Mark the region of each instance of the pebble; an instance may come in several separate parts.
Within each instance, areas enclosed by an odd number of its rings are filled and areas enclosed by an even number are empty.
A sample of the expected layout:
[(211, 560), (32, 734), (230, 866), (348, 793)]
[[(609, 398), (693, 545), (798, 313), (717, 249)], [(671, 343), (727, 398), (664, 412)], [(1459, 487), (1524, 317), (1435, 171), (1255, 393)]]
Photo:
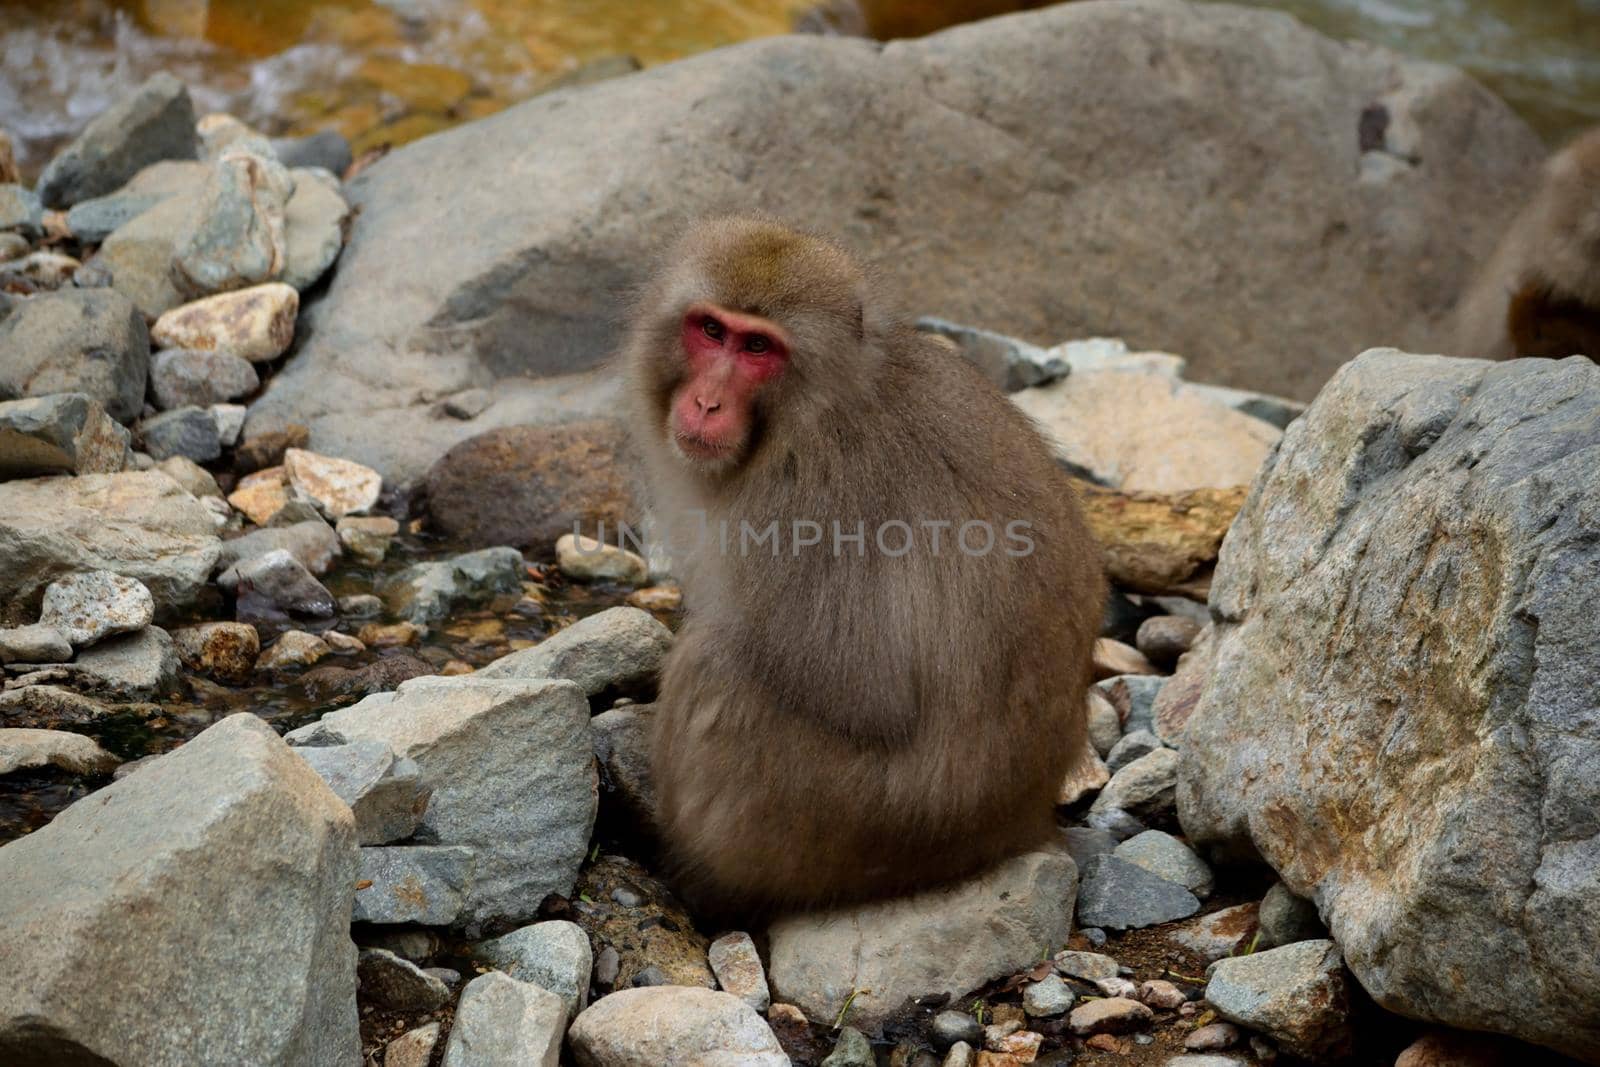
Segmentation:
[(1069, 807), (1096, 793), (1108, 783), (1111, 776), (1106, 766), (1092, 746), (1085, 746), (1076, 764), (1067, 774), (1058, 788), (1055, 801), (1058, 806)]
[(710, 944), (708, 952), (709, 964), (721, 988), (743, 1000), (758, 1012), (765, 1012), (771, 1003), (765, 971), (755, 945), (749, 934), (742, 932), (732, 932), (719, 937)]
[(368, 510), (377, 503), (382, 487), (382, 478), (376, 471), (357, 463), (292, 447), (285, 450), (283, 465), (289, 486), (308, 496), (331, 521), (351, 514)]
[(408, 621), (391, 624), (367, 623), (358, 630), (358, 637), (368, 648), (375, 649), (413, 646), (419, 643), (424, 632), (422, 628)]
[(157, 464), (160, 469), (196, 498), (211, 497), (221, 498), (222, 494), (220, 488), (212, 475), (189, 458), (182, 456), (171, 456)]
[(1133, 761), (1162, 747), (1162, 743), (1155, 734), (1147, 730), (1136, 730), (1122, 736), (1107, 755), (1105, 764), (1109, 771), (1114, 773)]
[(649, 573), (645, 560), (636, 554), (616, 546), (603, 544), (591, 538), (566, 533), (556, 543), (557, 565), (562, 574), (576, 581), (608, 581), (623, 584), (641, 585), (648, 581)]
[(399, 524), (395, 519), (385, 516), (360, 517), (347, 515), (338, 519), (336, 529), (340, 541), (353, 557), (364, 563), (375, 565), (382, 562), (393, 539), (399, 533)]
[(301, 615), (323, 618), (332, 617), (335, 607), (332, 595), (290, 551), (283, 549), (275, 549), (257, 557), (241, 561), (236, 568), (238, 576), (237, 595), (242, 608), (251, 600), (258, 600), (279, 610)]
[(1118, 809), (1136, 817), (1148, 816), (1174, 808), (1179, 760), (1179, 754), (1172, 749), (1160, 748), (1128, 763), (1115, 773), (1095, 801), (1091, 810)]
[(596, 958), (594, 977), (595, 983), (608, 989), (614, 985), (620, 972), (621, 958), (615, 947), (607, 945), (600, 952)]
[(1078, 998), (1069, 985), (1056, 975), (1052, 974), (1026, 987), (1023, 996), (1023, 1008), (1027, 1015), (1036, 1018), (1051, 1018), (1065, 1013), (1073, 1007)]
[(0, 262), (0, 274), (18, 275), (44, 289), (59, 290), (72, 280), (82, 265), (77, 259), (57, 252), (40, 250), (6, 262)]
[(0, 262), (25, 255), (30, 247), (29, 240), (18, 233), (10, 232), (0, 232)]
[(1086, 698), (1088, 738), (1096, 751), (1103, 759), (1111, 754), (1122, 737), (1121, 719), (1115, 707), (1106, 696), (1097, 689), (1090, 689)]
[(682, 591), (677, 586), (665, 585), (656, 585), (635, 590), (629, 594), (625, 601), (628, 605), (649, 611), (670, 612), (679, 610), (682, 602)]
[(321, 635), (323, 639), (336, 654), (357, 654), (366, 651), (366, 646), (356, 637), (332, 630), (328, 630)]
[(229, 352), (174, 348), (159, 351), (151, 358), (150, 383), (158, 407), (167, 410), (189, 406), (207, 406), (232, 400), (253, 393), (260, 385), (259, 377), (252, 363)]
[(280, 430), (257, 433), (240, 444), (235, 454), (235, 470), (241, 474), (260, 471), (282, 464), (284, 455), (289, 447), (303, 447), (309, 443), (310, 429), (301, 424), (290, 424)]
[(451, 1001), (450, 989), (437, 978), (424, 972), (413, 963), (383, 949), (370, 948), (361, 950), (358, 959), (357, 973), (363, 1000), (396, 1011), (430, 1012), (439, 1009)]
[(1188, 651), (1202, 629), (1202, 625), (1192, 619), (1173, 615), (1162, 615), (1146, 619), (1140, 626), (1135, 638), (1135, 646), (1151, 663), (1162, 669), (1170, 670), (1181, 655)]
[(1044, 1036), (1040, 1033), (1019, 1029), (995, 1042), (991, 1050), (1013, 1059), (1019, 1063), (1032, 1063), (1037, 1055)]
[(1073, 1033), (1082, 1036), (1101, 1034), (1124, 1034), (1142, 1028), (1151, 1022), (1153, 1014), (1149, 1008), (1138, 1001), (1126, 998), (1107, 998), (1099, 1000), (1088, 1001), (1073, 1009), (1069, 1017), (1069, 1024)]
[(1229, 1022), (1216, 1022), (1199, 1027), (1186, 1036), (1184, 1040), (1184, 1047), (1192, 1051), (1217, 1051), (1231, 1048), (1239, 1042), (1242, 1035), (1238, 1027)]
[(352, 153), (349, 141), (336, 130), (325, 130), (306, 136), (272, 141), (271, 146), (283, 164), (291, 168), (319, 167), (335, 175), (343, 175), (352, 163)]
[(543, 1067), (558, 1064), (566, 1020), (561, 998), (531, 983), (522, 982), (497, 971), (475, 977), (461, 993), (441, 1067), (488, 1067), (502, 1063)]
[(0, 187), (0, 230), (16, 231), (25, 236), (38, 237), (42, 232), (43, 207), (37, 196), (26, 187), (15, 183), (2, 183)]
[(1096, 953), (1069, 950), (1058, 953), (1054, 958), (1055, 967), (1061, 974), (1089, 982), (1118, 976), (1120, 968), (1116, 960), (1109, 956)]
[(954, 1010), (945, 1010), (937, 1013), (931, 1023), (931, 1034), (936, 1043), (946, 1047), (962, 1042), (973, 1045), (983, 1043), (983, 1028), (971, 1014)]
[(1107, 997), (1134, 999), (1138, 999), (1138, 986), (1128, 978), (1119, 975), (1095, 980), (1093, 983), (1101, 994)]
[(1260, 904), (1258, 916), (1260, 935), (1259, 948), (1271, 948), (1326, 937), (1327, 933), (1314, 903), (1297, 896), (1279, 881), (1269, 889)]
[(1138, 999), (1156, 1010), (1175, 1011), (1188, 1001), (1188, 997), (1183, 990), (1170, 981), (1156, 979), (1143, 982), (1138, 989)]
[(432, 1022), (408, 1031), (385, 1046), (383, 1057), (383, 1067), (429, 1067), (440, 1034), (441, 1023)]
[(1228, 1056), (1201, 1054), (1203, 1055), (1180, 1055), (1167, 1060), (1166, 1067), (1245, 1067), (1244, 1061)]
[(33, 664), (65, 663), (74, 655), (72, 645), (66, 634), (52, 626), (42, 623), (36, 623), (14, 628), (0, 630), (0, 664), (22, 663)]
[(229, 403), (216, 403), (208, 406), (208, 410), (212, 415), (217, 427), (219, 439), (225, 447), (232, 447), (236, 445), (241, 435), (247, 412), (245, 405)]
[(1149, 830), (1125, 841), (1116, 847), (1113, 854), (1117, 858), (1134, 864), (1164, 879), (1184, 886), (1202, 900), (1212, 893), (1214, 883), (1212, 871), (1207, 864), (1186, 845), (1171, 835), (1158, 830)]
[(1118, 930), (1143, 928), (1191, 916), (1200, 910), (1200, 901), (1184, 886), (1166, 880), (1136, 865), (1111, 855), (1092, 858), (1083, 873), (1077, 904), (1080, 924)]
[(69, 232), (83, 244), (99, 244), (114, 232), (166, 199), (169, 194), (154, 192), (134, 192), (121, 191), (83, 201), (73, 206), (66, 214), (65, 223)]
[(208, 409), (196, 406), (184, 406), (165, 411), (139, 423), (138, 434), (143, 450), (158, 461), (174, 456), (182, 456), (196, 462), (207, 462), (220, 458), (222, 445), (215, 421)]
[(354, 594), (338, 598), (337, 605), (339, 614), (347, 618), (371, 618), (381, 615), (383, 608), (382, 600), (374, 594)]
[(1103, 637), (1096, 640), (1093, 651), (1094, 677), (1098, 680), (1123, 675), (1153, 675), (1158, 673), (1153, 664), (1135, 648), (1122, 642)]
[(961, 1041), (951, 1045), (940, 1067), (973, 1067), (976, 1063), (974, 1050), (968, 1042)]
[(1258, 906), (1254, 901), (1217, 911), (1204, 916), (1174, 932), (1171, 938), (1178, 944), (1199, 956), (1208, 963), (1235, 954), (1245, 948), (1255, 936), (1258, 929)]
[(875, 1067), (876, 1061), (871, 1044), (863, 1034), (854, 1028), (846, 1026), (840, 1030), (839, 1035), (832, 1051), (822, 1062), (821, 1067)]
[(149, 333), (153, 341), (163, 347), (200, 349), (229, 352), (253, 363), (269, 362), (282, 355), (292, 341), (300, 298), (293, 287), (277, 282), (269, 283), (207, 297), (169, 310), (160, 315)]
[(273, 644), (260, 655), (256, 666), (263, 671), (273, 671), (310, 666), (331, 653), (331, 648), (318, 636), (299, 630), (290, 630), (284, 632)]
[(119, 760), (87, 736), (59, 730), (22, 728), (0, 728), (0, 776), (19, 770), (53, 766), (69, 773), (89, 775), (108, 774), (117, 767)]
[(259, 635), (253, 626), (243, 623), (220, 621), (173, 629), (172, 636), (181, 661), (189, 670), (206, 675), (226, 684), (242, 685), (248, 682), (255, 668), (260, 652)]
[(114, 634), (135, 632), (149, 625), (154, 618), (154, 600), (147, 587), (138, 580), (107, 571), (91, 571), (77, 574), (52, 582), (44, 592), (39, 622), (64, 634), (75, 648), (84, 648)]
[(350, 213), (349, 205), (340, 194), (339, 181), (334, 175), (318, 169), (299, 169), (294, 172), (295, 188), (285, 207), (287, 247), (282, 280), (302, 292), (315, 284), (336, 260), (343, 246), (345, 229)]

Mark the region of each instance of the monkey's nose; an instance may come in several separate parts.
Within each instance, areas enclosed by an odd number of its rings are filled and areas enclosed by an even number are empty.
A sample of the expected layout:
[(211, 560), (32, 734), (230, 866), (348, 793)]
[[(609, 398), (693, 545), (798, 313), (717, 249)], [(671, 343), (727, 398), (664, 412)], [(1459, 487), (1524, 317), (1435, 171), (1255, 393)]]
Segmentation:
[(699, 410), (702, 415), (709, 415), (719, 410), (721, 406), (720, 402), (715, 400), (709, 401), (696, 395), (695, 402)]

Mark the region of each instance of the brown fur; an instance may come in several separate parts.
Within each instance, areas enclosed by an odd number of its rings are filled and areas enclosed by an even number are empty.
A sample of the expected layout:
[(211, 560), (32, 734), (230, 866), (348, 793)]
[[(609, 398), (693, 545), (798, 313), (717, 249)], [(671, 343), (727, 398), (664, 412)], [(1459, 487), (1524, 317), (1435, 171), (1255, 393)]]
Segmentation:
[(1533, 198), (1514, 220), (1457, 309), (1454, 354), (1494, 359), (1536, 356), (1562, 358), (1578, 353), (1600, 359), (1600, 127), (1582, 135), (1548, 161)]
[[(883, 312), (862, 273), (836, 245), (762, 220), (702, 222), (675, 247), (640, 308), (624, 355), (635, 430), (658, 517), (668, 525), (695, 510), (758, 530), (771, 521), (866, 522), (867, 556), (811, 549), (722, 554), (716, 546), (673, 557), (689, 613), (665, 668), (655, 715), (652, 764), (661, 829), (682, 890), (701, 906), (750, 914), (906, 892), (963, 875), (1038, 843), (1052, 831), (1055, 792), (1084, 746), (1084, 693), (1104, 595), (1099, 556), (1066, 477), (1030, 421), (962, 359)], [(666, 444), (670, 398), (684, 376), (678, 329), (686, 307), (697, 300), (772, 319), (794, 340), (790, 368), (757, 398), (753, 444), (736, 467), (714, 471), (689, 465)], [(921, 520), (1030, 521), (1033, 554), (967, 556), (945, 544), (936, 558)], [(871, 531), (898, 518), (919, 534), (915, 551), (897, 559), (876, 552)]]

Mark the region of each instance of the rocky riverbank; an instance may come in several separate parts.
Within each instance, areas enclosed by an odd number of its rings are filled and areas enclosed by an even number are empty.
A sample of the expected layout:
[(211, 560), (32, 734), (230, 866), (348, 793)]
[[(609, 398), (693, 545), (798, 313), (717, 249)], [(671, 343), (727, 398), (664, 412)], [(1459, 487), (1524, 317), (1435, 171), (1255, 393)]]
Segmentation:
[[(337, 143), (272, 143), (229, 116), (196, 117), (181, 84), (159, 77), (90, 126), (30, 187), (0, 183), (0, 834), (0, 953), (14, 976), (0, 992), (0, 1061), (285, 1064), (784, 1064), (873, 1067), (1063, 1065), (1600, 1063), (1592, 931), (1600, 926), (1596, 624), (1584, 601), (1595, 574), (1600, 373), (1589, 361), (1480, 363), (1356, 347), (1362, 256), (1240, 262), (1239, 307), (1184, 307), (1167, 278), (1128, 302), (1143, 220), (1135, 181), (1076, 184), (1079, 150), (1045, 130), (1055, 94), (1024, 60), (1114, 30), (1130, 52), (1184, 68), (1217, 50), (1296, 68), (1192, 89), (1275, 101), (1262, 123), (1221, 136), (1208, 191), (1265, 146), (1305, 185), (1260, 236), (1264, 248), (1312, 215), (1432, 294), (1459, 265), (1417, 234), (1437, 212), (1503, 197), (1522, 172), (1524, 128), (1453, 73), (1335, 45), (1270, 15), (1142, 1), (1065, 8), (871, 53), (852, 41), (762, 42), (719, 57), (744, 79), (732, 94), (701, 60), (550, 99), (404, 152), (349, 183)], [(936, 128), (843, 230), (885, 257), (904, 233), (924, 233), (952, 274), (924, 276), (925, 320), (1036, 419), (1079, 486), (1113, 586), (1087, 701), (1091, 751), (1059, 793), (1060, 841), (967, 881), (903, 899), (732, 931), (699, 927), (656, 871), (645, 743), (656, 679), (681, 608), (669, 561), (574, 539), (645, 520), (605, 378), (586, 369), (613, 334), (593, 295), (618, 284), (669, 218), (728, 192), (709, 176), (670, 208), (572, 196), (611, 126), (703, 98), (699, 154), (724, 152), (801, 217), (834, 209), (760, 169), (772, 146), (743, 144), (782, 71), (789, 103), (820, 86), (880, 102), (847, 137)], [(969, 247), (970, 223), (925, 189), (955, 128), (982, 159), (1068, 213), (1127, 219), (1106, 246), (1076, 229), (1082, 301), (1013, 284), (1060, 273), (1030, 207)], [(1484, 164), (1443, 174), (1384, 145), (1283, 146), (1266, 126), (1333, 99), (1358, 116), (1380, 96), (1399, 139), (1487, 145)], [(1042, 346), (1013, 336), (1116, 320), (1170, 337), (1186, 358), (1102, 337)], [(1193, 270), (1187, 249), (1215, 248), (1224, 222), (1202, 214), (1154, 272)], [(620, 166), (673, 174), (679, 147), (655, 142)], [(1162, 194), (1181, 206), (1204, 183), (1182, 168)], [(874, 153), (849, 147), (838, 161), (842, 189)], [(1200, 382), (1264, 380), (1300, 399)], [(1437, 240), (1484, 244), (1473, 219)]]

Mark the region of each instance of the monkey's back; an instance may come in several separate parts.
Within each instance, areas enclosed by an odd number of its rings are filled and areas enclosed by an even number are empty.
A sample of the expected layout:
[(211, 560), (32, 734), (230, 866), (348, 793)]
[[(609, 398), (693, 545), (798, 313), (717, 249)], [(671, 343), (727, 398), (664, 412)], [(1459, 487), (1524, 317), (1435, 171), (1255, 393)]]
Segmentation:
[[(653, 765), (662, 827), (682, 885), (703, 905), (738, 911), (803, 907), (911, 891), (962, 876), (1038, 843), (1054, 829), (1054, 796), (1083, 747), (1083, 698), (1104, 595), (1099, 557), (1067, 478), (1028, 419), (963, 360), (931, 342), (903, 335), (891, 346), (873, 418), (841, 417), (832, 446), (813, 455), (768, 457), (767, 478), (787, 478), (784, 491), (731, 497), (727, 512), (758, 524), (833, 516), (866, 525), (941, 519), (989, 522), (1000, 536), (1011, 521), (1029, 522), (1033, 551), (879, 557), (739, 558), (687, 569), (717, 579), (686, 583), (689, 615), (667, 664), (655, 716)], [(721, 610), (696, 613), (696, 600), (725, 602)]]

